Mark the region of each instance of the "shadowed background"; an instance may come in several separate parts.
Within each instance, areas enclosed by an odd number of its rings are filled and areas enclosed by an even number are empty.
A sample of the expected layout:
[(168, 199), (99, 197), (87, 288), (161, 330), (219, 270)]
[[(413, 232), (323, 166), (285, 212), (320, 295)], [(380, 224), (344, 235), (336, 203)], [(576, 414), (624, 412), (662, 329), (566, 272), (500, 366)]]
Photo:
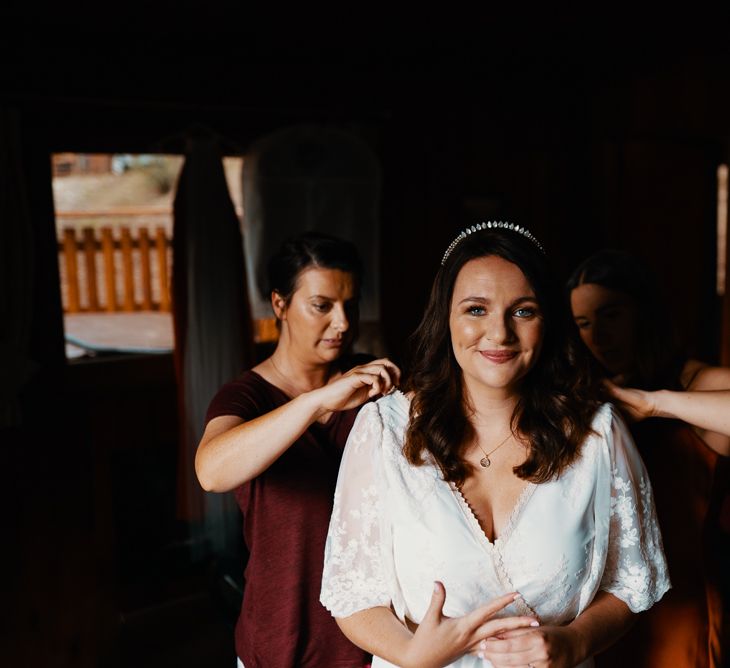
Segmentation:
[(283, 128), (306, 124), (346, 131), (366, 144), (378, 160), (382, 176), (379, 218), (380, 321), (384, 346), (400, 362), (444, 249), (462, 226), (490, 218), (507, 219), (528, 227), (542, 241), (561, 279), (588, 253), (608, 245), (632, 249), (658, 273), (688, 349), (701, 360), (721, 360), (723, 302), (715, 291), (717, 166), (730, 160), (730, 50), (726, 17), (694, 11), (692, 15), (607, 16), (593, 20), (577, 14), (496, 13), (489, 17), (377, 13), (372, 8), (346, 7), (314, 17), (301, 9), (272, 18), (214, 1), (203, 9), (186, 3), (94, 8), (66, 13), (32, 5), (22, 13), (7, 13), (3, 21), (8, 38), (0, 43), (0, 106), (17, 115), (22, 168), (3, 177), (3, 187), (24, 187), (29, 207), (25, 221), (32, 246), (29, 352), (33, 367), (20, 397), (23, 420), (2, 430), (3, 505), (8, 517), (2, 572), (12, 596), (2, 625), (14, 666), (218, 666), (234, 665), (231, 626), (236, 614), (235, 592), (222, 575), (237, 570), (220, 555), (191, 559), (188, 527), (176, 510), (178, 419), (172, 357), (127, 356), (76, 366), (65, 361), (49, 154), (56, 152), (146, 153), (168, 137), (167, 153), (183, 153), (185, 130), (201, 123), (244, 151), (258, 139)]

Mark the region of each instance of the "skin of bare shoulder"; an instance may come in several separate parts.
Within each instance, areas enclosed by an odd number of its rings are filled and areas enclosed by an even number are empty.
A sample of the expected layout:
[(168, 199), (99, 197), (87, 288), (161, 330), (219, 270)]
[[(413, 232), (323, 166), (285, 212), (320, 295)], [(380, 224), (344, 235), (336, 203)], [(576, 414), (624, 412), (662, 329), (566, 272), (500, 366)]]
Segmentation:
[(682, 383), (687, 391), (697, 391), (720, 390), (730, 389), (730, 368), (715, 366), (711, 366), (696, 360), (689, 360), (682, 371), (683, 380), (688, 371), (691, 381), (689, 384)]
[[(715, 366), (711, 366), (696, 360), (688, 360), (683, 370), (682, 376), (689, 372), (691, 380), (688, 385), (685, 385), (687, 391), (708, 392), (723, 390), (730, 390), (730, 368)], [(695, 427), (695, 430), (710, 448), (722, 456), (730, 456), (730, 436), (723, 433)]]

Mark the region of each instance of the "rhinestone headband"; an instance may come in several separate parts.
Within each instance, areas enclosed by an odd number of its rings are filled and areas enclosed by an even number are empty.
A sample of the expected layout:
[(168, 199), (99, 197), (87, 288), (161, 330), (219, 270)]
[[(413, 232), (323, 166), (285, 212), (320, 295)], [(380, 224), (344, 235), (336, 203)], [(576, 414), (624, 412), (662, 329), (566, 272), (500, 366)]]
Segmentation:
[(451, 243), (446, 250), (441, 261), (442, 266), (446, 263), (447, 259), (459, 243), (468, 236), (478, 231), (490, 229), (501, 229), (513, 231), (525, 237), (535, 244), (542, 254), (545, 254), (544, 248), (532, 233), (524, 227), (510, 223), (500, 221), (498, 222), (489, 221), (470, 226), (463, 230)]

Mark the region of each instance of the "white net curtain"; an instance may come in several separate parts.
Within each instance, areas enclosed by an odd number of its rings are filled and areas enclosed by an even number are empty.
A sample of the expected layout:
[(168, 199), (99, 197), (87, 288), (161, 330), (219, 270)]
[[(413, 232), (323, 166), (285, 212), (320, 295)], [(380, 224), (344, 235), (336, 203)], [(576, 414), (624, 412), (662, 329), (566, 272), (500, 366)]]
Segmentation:
[(378, 229), (381, 177), (378, 161), (366, 143), (354, 135), (336, 128), (306, 125), (280, 130), (257, 141), (246, 156), (243, 171), (244, 227), (248, 256), (247, 268), (254, 318), (271, 317), (266, 281), (266, 262), (285, 239), (306, 231), (328, 233), (353, 242), (361, 253), (366, 272), (360, 318), (364, 321), (377, 321), (379, 316), (378, 255)]

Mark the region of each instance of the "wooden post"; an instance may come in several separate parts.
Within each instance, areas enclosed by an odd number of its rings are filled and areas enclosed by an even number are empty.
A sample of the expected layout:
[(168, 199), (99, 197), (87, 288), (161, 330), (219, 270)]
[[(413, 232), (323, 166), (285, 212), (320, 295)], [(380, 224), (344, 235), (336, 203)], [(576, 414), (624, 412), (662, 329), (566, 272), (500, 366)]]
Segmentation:
[(276, 318), (267, 318), (265, 319), (260, 319), (255, 321), (255, 338), (256, 342), (273, 342), (278, 340), (279, 334), (276, 324)]
[(89, 311), (97, 312), (100, 310), (99, 303), (97, 285), (96, 258), (96, 238), (93, 228), (89, 227), (84, 227), (82, 231), (86, 274), (86, 291)]
[(169, 277), (167, 257), (167, 240), (165, 230), (161, 225), (156, 228), (156, 243), (157, 257), (159, 272), (160, 302), (160, 311), (169, 312), (171, 308), (169, 289)]
[(72, 228), (65, 228), (63, 232), (63, 238), (64, 256), (66, 269), (67, 287), (67, 299), (68, 297), (67, 310), (70, 313), (76, 313), (80, 311), (77, 258), (77, 247), (75, 230)]
[(720, 297), (721, 316), (719, 360), (722, 366), (730, 366), (730, 236), (728, 232), (728, 205), (729, 195), (728, 191), (729, 171), (728, 164), (720, 164), (717, 169), (717, 257), (716, 261), (717, 283), (717, 292)]
[(102, 247), (104, 266), (106, 301), (106, 311), (113, 312), (117, 311), (117, 303), (115, 273), (114, 254), (114, 241), (111, 227), (105, 227), (101, 229), (102, 239)]
[(150, 244), (148, 231), (146, 227), (141, 227), (138, 231), (138, 241), (140, 254), (142, 289), (142, 309), (147, 311), (152, 310), (152, 299), (150, 261)]
[(127, 226), (121, 228), (121, 240), (122, 262), (124, 285), (124, 295), (123, 310), (127, 312), (131, 312), (135, 310), (133, 270), (132, 245), (132, 240), (130, 230)]
[[(730, 270), (726, 261), (725, 283), (724, 288), (724, 293), (721, 299), (721, 306), (722, 310), (721, 321), (720, 362), (720, 365), (726, 367), (730, 366)], [(730, 259), (730, 234), (726, 238), (725, 258)]]

